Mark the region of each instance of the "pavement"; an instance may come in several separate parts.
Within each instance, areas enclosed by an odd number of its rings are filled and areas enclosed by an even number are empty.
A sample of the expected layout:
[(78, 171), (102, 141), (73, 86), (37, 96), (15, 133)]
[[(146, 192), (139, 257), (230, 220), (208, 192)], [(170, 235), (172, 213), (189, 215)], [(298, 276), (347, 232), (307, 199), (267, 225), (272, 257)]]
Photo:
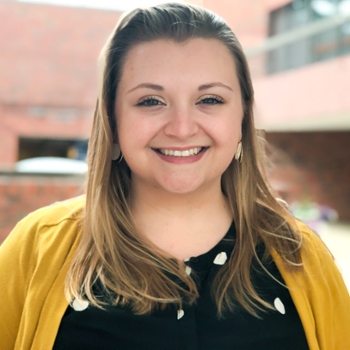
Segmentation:
[(343, 275), (345, 283), (350, 291), (350, 223), (340, 223), (336, 222), (334, 223), (323, 223), (317, 230), (320, 236), (327, 246), (332, 253)]

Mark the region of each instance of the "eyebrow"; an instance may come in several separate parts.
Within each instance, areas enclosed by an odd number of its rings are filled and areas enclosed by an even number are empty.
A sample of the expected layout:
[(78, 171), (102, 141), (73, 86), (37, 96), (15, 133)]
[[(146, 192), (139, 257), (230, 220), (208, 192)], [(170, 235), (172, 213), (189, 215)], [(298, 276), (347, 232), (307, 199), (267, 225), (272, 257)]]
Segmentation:
[(158, 91), (162, 91), (165, 89), (160, 85), (148, 83), (142, 83), (131, 89), (126, 92), (129, 93), (137, 89), (142, 88), (147, 88), (152, 89)]
[[(164, 91), (164, 88), (160, 85), (149, 83), (142, 83), (127, 91), (127, 93), (129, 93), (137, 89), (142, 88), (147, 88), (152, 89), (158, 91)], [(216, 82), (212, 83), (200, 85), (198, 88), (198, 91), (201, 91), (206, 90), (213, 87), (222, 87), (227, 89), (231, 91), (233, 91), (230, 87), (220, 82)]]
[(199, 86), (198, 91), (202, 91), (213, 87), (217, 87), (217, 86), (225, 88), (231, 90), (229, 91), (233, 91), (232, 88), (220, 82), (213, 82), (215, 83), (204, 84)]

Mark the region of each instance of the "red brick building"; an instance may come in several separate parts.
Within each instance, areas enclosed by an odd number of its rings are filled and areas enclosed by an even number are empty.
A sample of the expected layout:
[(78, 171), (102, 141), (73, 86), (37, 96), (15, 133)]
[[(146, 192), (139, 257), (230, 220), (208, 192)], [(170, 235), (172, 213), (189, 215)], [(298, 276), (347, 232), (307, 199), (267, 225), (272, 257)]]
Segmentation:
[[(334, 6), (334, 13), (328, 13), (313, 0), (250, 0), (245, 2), (237, 0), (199, 0), (192, 1), (211, 9), (225, 18), (241, 42), (248, 56), (255, 90), (257, 127), (265, 130), (267, 139), (271, 145), (270, 155), (274, 165), (270, 175), (272, 184), (288, 202), (299, 201), (313, 201), (321, 205), (336, 209), (340, 220), (350, 221), (350, 24), (350, 14), (342, 8), (340, 0), (330, 1), (330, 6)], [(280, 43), (288, 41), (294, 35), (294, 39), (289, 44), (277, 46), (276, 50), (271, 49), (279, 38)], [(308, 29), (301, 32), (308, 24)], [(269, 35), (275, 36), (270, 40)]]
[[(350, 76), (349, 28), (344, 25), (344, 33), (335, 37), (333, 33), (343, 31), (343, 26), (331, 27), (319, 34), (299, 39), (271, 50), (274, 44), (268, 35), (281, 36), (314, 21), (317, 25), (328, 18), (320, 18), (311, 0), (248, 0), (193, 0), (188, 2), (201, 4), (223, 16), (239, 38), (249, 58), (256, 94), (256, 108), (257, 126), (267, 132), (266, 137), (275, 147), (271, 157), (275, 164), (271, 173), (272, 183), (288, 201), (301, 200), (307, 197), (316, 202), (336, 209), (341, 220), (350, 220), (350, 168), (349, 164), (350, 134), (350, 100), (348, 96)], [(62, 177), (35, 177), (15, 176), (11, 173), (17, 160), (39, 156), (68, 156), (70, 147), (78, 141), (85, 142), (89, 136), (96, 96), (97, 80), (96, 60), (106, 39), (116, 24), (121, 13), (114, 11), (54, 6), (0, 0), (0, 48), (0, 172), (0, 213), (0, 241), (19, 218), (38, 207), (82, 192), (82, 179)], [(71, 190), (65, 192), (67, 185)]]
[(1, 47), (0, 68), (0, 168), (11, 170), (18, 160), (35, 156), (54, 155), (66, 156), (69, 145), (76, 140), (86, 140), (89, 136), (96, 96), (97, 77), (96, 68), (97, 57), (103, 45), (116, 23), (120, 15), (118, 12), (25, 3), (14, 1), (0, 1), (0, 21), (1, 25), (0, 38)]
[(0, 242), (4, 239), (16, 223), (28, 213), (42, 206), (83, 193), (84, 178), (77, 176), (16, 174), (13, 170), (15, 164), (18, 160), (40, 156), (54, 156), (67, 157), (71, 146), (79, 143), (86, 143), (90, 133), (97, 90), (97, 58), (104, 43), (120, 17), (119, 12), (25, 3), (1, 0), (0, 5), (0, 45), (1, 49), (0, 60)]

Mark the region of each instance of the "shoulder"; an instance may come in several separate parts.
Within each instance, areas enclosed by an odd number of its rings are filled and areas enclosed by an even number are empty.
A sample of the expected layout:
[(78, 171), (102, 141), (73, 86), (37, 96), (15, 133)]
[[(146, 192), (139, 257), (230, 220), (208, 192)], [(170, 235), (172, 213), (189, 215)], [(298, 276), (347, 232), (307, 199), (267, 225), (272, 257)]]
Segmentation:
[(309, 291), (314, 291), (317, 293), (322, 293), (326, 291), (339, 289), (345, 291), (346, 289), (341, 273), (332, 254), (319, 235), (303, 223), (299, 221), (294, 221), (291, 226), (300, 237), (301, 266), (295, 268), (290, 264), (284, 262), (280, 256), (273, 250), (272, 255), (287, 284), (294, 287), (302, 287)]
[(77, 229), (80, 225), (83, 216), (83, 212), (85, 205), (85, 196), (82, 196), (60, 202), (55, 203), (46, 207), (44, 207), (33, 212), (20, 221), (15, 227), (14, 232), (20, 230), (22, 234), (27, 231), (29, 234), (44, 235), (54, 231), (61, 232), (69, 231), (72, 228)]
[(301, 255), (302, 259), (301, 266), (296, 269), (291, 269), (283, 263), (279, 256), (275, 253), (274, 258), (278, 267), (290, 290), (303, 290), (309, 299), (321, 301), (322, 307), (326, 307), (325, 301), (338, 297), (338, 301), (342, 300), (343, 304), (350, 308), (350, 303), (349, 294), (344, 282), (341, 272), (332, 254), (326, 245), (322, 240), (320, 236), (303, 223), (297, 221), (295, 230), (301, 237)]
[(33, 225), (37, 224), (38, 225), (51, 227), (60, 225), (68, 221), (72, 222), (81, 220), (83, 210), (85, 206), (85, 196), (81, 196), (64, 201), (54, 203), (50, 205), (39, 209), (33, 212), (21, 220), (20, 224)]
[(81, 196), (79, 197), (56, 203), (40, 209), (30, 214), (18, 223), (11, 234), (21, 235), (23, 239), (28, 239), (36, 244), (38, 250), (43, 246), (55, 244), (60, 245), (60, 242), (74, 239), (80, 228), (83, 215), (83, 211), (85, 204), (85, 196)]
[(315, 342), (323, 349), (348, 349), (350, 345), (350, 336), (348, 332), (350, 325), (350, 315), (348, 311), (350, 308), (350, 300), (348, 291), (336, 262), (330, 251), (320, 237), (303, 223), (297, 222), (297, 226), (296, 230), (301, 236), (302, 267), (292, 272), (286, 268), (280, 261), (278, 266), (287, 285), (302, 321), (310, 343)]
[(39, 316), (47, 297), (51, 292), (55, 297), (55, 303), (59, 300), (65, 300), (63, 289), (65, 273), (79, 241), (81, 229), (81, 221), (85, 204), (85, 197), (80, 197), (51, 205), (33, 212), (20, 221), (0, 247), (0, 285), (7, 285), (2, 292), (2, 300), (0, 308), (0, 344), (10, 344), (6, 348), (13, 348), (15, 340), (20, 332), (25, 328), (24, 333), (30, 336), (33, 324), (37, 324)]
[[(328, 248), (319, 235), (310, 228), (305, 224), (301, 222), (297, 222), (296, 232), (301, 236), (301, 247), (302, 257), (304, 268), (322, 268), (326, 263), (329, 268), (336, 267), (334, 263), (334, 258), (332, 254)], [(329, 261), (332, 264), (328, 264)]]
[(0, 250), (10, 258), (13, 251), (17, 257), (20, 254), (24, 260), (37, 258), (46, 253), (56, 255), (60, 253), (62, 254), (69, 249), (76, 240), (80, 234), (84, 208), (85, 206), (85, 195), (65, 201), (56, 203), (38, 210), (28, 215), (18, 223), (2, 245)]

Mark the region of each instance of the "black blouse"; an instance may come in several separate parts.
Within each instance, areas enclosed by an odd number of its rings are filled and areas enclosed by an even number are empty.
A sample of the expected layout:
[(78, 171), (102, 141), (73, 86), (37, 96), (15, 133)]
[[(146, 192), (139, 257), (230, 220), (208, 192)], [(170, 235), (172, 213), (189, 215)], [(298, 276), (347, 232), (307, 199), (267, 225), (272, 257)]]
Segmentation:
[[(226, 312), (223, 318), (218, 318), (216, 305), (211, 296), (211, 288), (214, 278), (221, 266), (225, 264), (233, 249), (235, 236), (235, 229), (233, 224), (225, 237), (216, 246), (206, 253), (197, 257), (193, 257), (186, 261), (186, 271), (195, 280), (200, 296), (194, 305), (184, 306), (182, 310), (177, 310), (176, 305), (170, 305), (164, 310), (158, 310), (149, 315), (135, 315), (128, 308), (112, 306), (102, 310), (87, 304), (74, 303), (68, 307), (62, 319), (53, 349), (58, 350), (105, 350), (225, 350), (307, 350), (308, 346), (303, 328), (298, 314), (287, 288), (278, 283), (260, 269), (260, 273), (252, 269), (252, 279), (255, 287), (261, 297), (275, 306), (275, 310), (268, 310), (259, 313), (259, 318), (253, 316), (238, 306), (233, 312)], [(283, 283), (283, 279), (273, 261), (265, 265), (273, 276)]]

